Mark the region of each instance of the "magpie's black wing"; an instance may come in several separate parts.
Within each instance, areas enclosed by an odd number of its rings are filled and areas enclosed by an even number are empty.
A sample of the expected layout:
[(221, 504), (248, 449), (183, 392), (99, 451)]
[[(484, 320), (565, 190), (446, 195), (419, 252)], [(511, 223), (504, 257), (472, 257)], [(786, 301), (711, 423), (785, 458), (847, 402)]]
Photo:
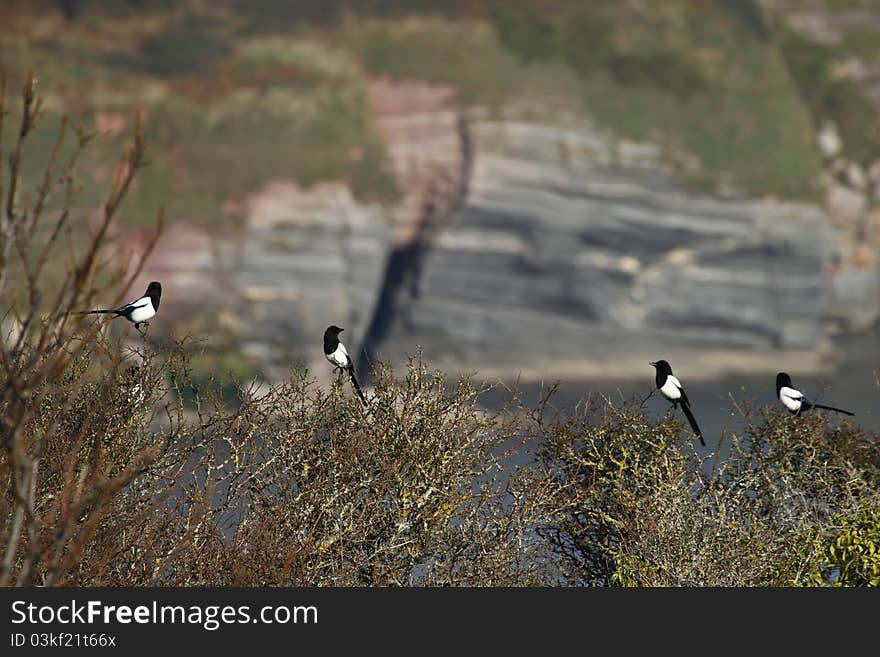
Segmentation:
[(681, 394), (680, 400), (679, 400), (682, 404), (684, 406), (689, 406), (689, 400), (683, 387), (679, 386), (679, 390)]
[(124, 305), (114, 311), (119, 314), (123, 314), (130, 313), (136, 309), (145, 307), (151, 303), (151, 299), (148, 297), (142, 297)]

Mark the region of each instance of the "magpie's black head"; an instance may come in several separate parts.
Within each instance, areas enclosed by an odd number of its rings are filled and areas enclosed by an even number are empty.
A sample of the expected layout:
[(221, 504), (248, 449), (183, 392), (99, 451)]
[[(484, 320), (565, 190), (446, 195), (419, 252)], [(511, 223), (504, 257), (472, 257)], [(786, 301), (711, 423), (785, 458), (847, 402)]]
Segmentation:
[(345, 329), (339, 327), (335, 325), (330, 325), (326, 330), (324, 335), (325, 339), (329, 337), (334, 338), (338, 337), (339, 333)]
[(665, 360), (662, 359), (655, 362), (650, 362), (649, 364), (655, 367), (658, 375), (662, 375), (664, 376), (672, 374), (672, 369), (669, 363)]
[(324, 354), (332, 354), (337, 348), (339, 344), (338, 334), (345, 330), (335, 325), (330, 325), (325, 331), (323, 339), (324, 345)]
[(776, 377), (776, 391), (778, 396), (781, 387), (786, 387), (793, 388), (791, 377), (787, 373), (783, 372), (779, 372)]
[(157, 281), (153, 281), (149, 283), (145, 296), (150, 298), (154, 311), (158, 311), (162, 289), (161, 284)]

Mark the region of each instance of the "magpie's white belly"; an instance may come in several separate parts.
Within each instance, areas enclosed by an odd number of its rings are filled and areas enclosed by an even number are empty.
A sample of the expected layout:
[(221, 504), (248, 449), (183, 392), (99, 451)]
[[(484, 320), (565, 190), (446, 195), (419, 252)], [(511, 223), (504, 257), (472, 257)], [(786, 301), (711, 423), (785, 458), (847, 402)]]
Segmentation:
[(148, 320), (154, 316), (155, 314), (152, 303), (148, 303), (141, 307), (135, 308), (130, 315), (132, 321), (136, 323)]
[(785, 393), (783, 389), (780, 392), (780, 399), (783, 404), (789, 411), (796, 412), (800, 410), (802, 404), (802, 400), (793, 398)]
[(325, 354), (325, 356), (329, 362), (335, 366), (344, 368), (348, 366), (348, 356), (347, 352), (341, 343), (334, 352), (330, 354)]
[(681, 391), (678, 386), (677, 387), (671, 378), (672, 377), (668, 377), (664, 385), (660, 388), (661, 392), (667, 399), (674, 400), (681, 398)]

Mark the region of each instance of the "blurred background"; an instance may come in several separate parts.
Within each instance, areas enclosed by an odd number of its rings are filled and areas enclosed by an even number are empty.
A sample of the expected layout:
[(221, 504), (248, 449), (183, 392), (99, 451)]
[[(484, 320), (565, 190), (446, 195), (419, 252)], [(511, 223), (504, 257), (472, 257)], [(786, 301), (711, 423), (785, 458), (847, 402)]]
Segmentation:
[[(647, 361), (666, 358), (685, 385), (707, 436), (721, 430), (734, 400), (773, 404), (775, 372), (789, 370), (797, 385), (825, 401), (852, 409), (866, 428), (880, 428), (880, 345), (880, 2), (851, 0), (594, 0), (352, 0), (244, 1), (222, 0), (0, 0), (0, 70), (14, 87), (32, 69), (47, 112), (33, 149), (51, 150), (62, 114), (97, 136), (84, 158), (79, 203), (84, 210), (97, 209), (137, 110), (143, 110), (150, 160), (126, 200), (115, 238), (122, 264), (146, 243), (159, 208), (165, 207), (168, 225), (135, 291), (157, 278), (164, 286), (160, 321), (152, 322), (151, 339), (195, 338), (198, 376), (273, 381), (288, 376), (291, 364), (309, 365), (322, 382), (332, 376), (320, 350), (323, 329), (337, 323), (364, 379), (376, 360), (399, 365), (418, 350), (433, 366), (520, 386), (528, 398), (559, 379), (558, 404), (571, 404), (591, 393), (619, 398), (650, 393), (655, 372)], [(668, 405), (655, 397), (647, 402), (660, 414)]]

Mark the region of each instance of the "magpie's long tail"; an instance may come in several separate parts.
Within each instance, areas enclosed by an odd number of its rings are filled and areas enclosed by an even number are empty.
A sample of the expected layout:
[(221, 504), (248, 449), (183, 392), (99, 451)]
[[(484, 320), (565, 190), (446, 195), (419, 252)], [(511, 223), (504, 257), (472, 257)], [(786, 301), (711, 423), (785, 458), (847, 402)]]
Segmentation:
[(700, 440), (701, 445), (705, 446), (706, 444), (703, 438), (702, 434), (692, 413), (688, 403), (682, 403), (681, 406), (684, 413), (693, 431)]
[(353, 386), (359, 397), (363, 405), (366, 406), (368, 405), (365, 397), (355, 376), (353, 367), (349, 366), (347, 369)]
[(835, 407), (811, 403), (809, 406), (811, 408), (823, 409), (838, 412), (850, 416), (856, 415), (852, 412)]
[(77, 314), (104, 314), (115, 313), (116, 311), (112, 309), (96, 309), (94, 310), (86, 311), (82, 311)]

